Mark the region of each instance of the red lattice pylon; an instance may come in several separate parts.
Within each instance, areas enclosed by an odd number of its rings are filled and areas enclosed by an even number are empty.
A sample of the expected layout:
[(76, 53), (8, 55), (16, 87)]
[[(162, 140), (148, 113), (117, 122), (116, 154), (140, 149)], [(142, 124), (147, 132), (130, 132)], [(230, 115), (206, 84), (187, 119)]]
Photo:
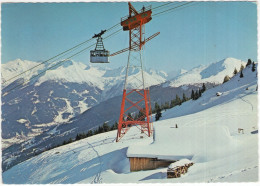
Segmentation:
[[(143, 7), (140, 11), (136, 11), (132, 5), (128, 2), (129, 8), (129, 16), (125, 17), (121, 19), (121, 25), (123, 26), (123, 30), (129, 31), (129, 50), (128, 61), (126, 71), (125, 81), (119, 119), (117, 137), (116, 141), (118, 142), (126, 133), (131, 127), (131, 126), (135, 126), (139, 128), (141, 132), (146, 134), (150, 137), (152, 133), (151, 101), (150, 100), (149, 88), (145, 84), (142, 57), (143, 45), (145, 44), (145, 40), (143, 39), (144, 29), (144, 25), (151, 20), (151, 7)], [(135, 71), (138, 70), (138, 73)]]

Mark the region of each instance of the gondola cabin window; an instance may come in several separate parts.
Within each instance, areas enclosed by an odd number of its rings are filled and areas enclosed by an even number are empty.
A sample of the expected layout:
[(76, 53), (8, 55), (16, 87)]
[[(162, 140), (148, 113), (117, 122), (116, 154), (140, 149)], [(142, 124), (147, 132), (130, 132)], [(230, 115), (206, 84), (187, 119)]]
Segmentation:
[(91, 51), (90, 52), (90, 62), (93, 63), (109, 63), (109, 51), (105, 50), (93, 50)]

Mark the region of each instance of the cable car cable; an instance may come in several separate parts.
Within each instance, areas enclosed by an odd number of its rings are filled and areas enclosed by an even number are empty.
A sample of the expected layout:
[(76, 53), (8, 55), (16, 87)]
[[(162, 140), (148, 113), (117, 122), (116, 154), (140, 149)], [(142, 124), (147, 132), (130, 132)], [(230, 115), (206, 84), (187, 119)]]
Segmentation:
[[(154, 10), (157, 11), (160, 9), (164, 8), (167, 8), (173, 5), (176, 5), (181, 3), (183, 2), (169, 2), (171, 3), (167, 3), (153, 8), (152, 7), (153, 12)], [(155, 10), (156, 8), (157, 10)], [(166, 6), (167, 7), (165, 7), (165, 6)], [(157, 9), (157, 8), (158, 8), (159, 9)]]
[[(187, 8), (196, 5), (201, 2), (194, 2), (194, 4), (190, 4), (174, 10), (170, 10), (170, 12), (164, 12), (164, 14), (160, 14), (160, 15), (158, 15), (158, 16), (163, 15), (168, 13), (172, 13), (173, 11), (178, 11), (188, 7)], [(156, 17), (156, 18), (158, 18)], [(196, 4), (195, 4), (196, 3)], [(157, 16), (157, 15), (156, 15)]]
[(169, 8), (170, 8), (174, 7), (183, 3), (184, 2), (175, 2), (173, 3), (172, 3), (166, 6), (162, 7), (161, 7), (158, 9), (154, 11), (153, 10), (153, 14), (156, 14)]
[(168, 2), (170, 3), (166, 3), (162, 5), (152, 8), (152, 10), (154, 10), (161, 7), (166, 6), (166, 5), (174, 3), (175, 2)]
[(112, 29), (118, 26), (120, 26), (120, 23), (118, 23), (106, 30), (106, 32), (108, 32)]
[(171, 10), (173, 10), (186, 5), (191, 3), (195, 3), (193, 2), (188, 2), (186, 3), (185, 3), (181, 5), (168, 9), (160, 12), (153, 15), (153, 17), (161, 14), (167, 12)]

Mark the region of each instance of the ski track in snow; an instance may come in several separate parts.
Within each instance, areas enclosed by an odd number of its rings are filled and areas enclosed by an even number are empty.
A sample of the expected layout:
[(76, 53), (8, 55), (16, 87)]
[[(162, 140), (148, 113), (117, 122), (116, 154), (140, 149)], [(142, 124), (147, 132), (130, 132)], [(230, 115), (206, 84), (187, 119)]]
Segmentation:
[[(246, 100), (241, 96), (240, 95), (240, 99), (249, 104), (249, 106), (250, 104), (253, 112), (254, 109), (253, 104), (248, 100)], [(253, 93), (247, 93), (249, 94), (245, 94), (248, 95)]]
[(206, 182), (209, 182), (207, 183), (218, 182), (222, 179), (227, 178), (240, 173), (251, 170), (251, 169), (255, 169), (258, 168), (258, 165), (255, 166), (246, 168), (240, 169), (242, 170), (237, 170), (224, 175), (218, 176), (214, 178), (212, 178)]
[(98, 158), (99, 162), (99, 170), (97, 174), (96, 173), (95, 177), (91, 183), (102, 183), (101, 173), (102, 171), (102, 163), (103, 163), (101, 158), (97, 150), (93, 147), (91, 143), (87, 142), (96, 154)]

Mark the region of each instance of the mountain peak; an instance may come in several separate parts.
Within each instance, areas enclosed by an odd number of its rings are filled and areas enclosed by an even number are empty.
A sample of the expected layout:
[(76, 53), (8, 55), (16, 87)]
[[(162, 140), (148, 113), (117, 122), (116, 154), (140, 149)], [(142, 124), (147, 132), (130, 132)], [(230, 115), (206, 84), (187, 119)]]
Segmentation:
[(184, 74), (184, 73), (188, 72), (188, 70), (182, 69), (180, 69), (180, 74)]
[(225, 76), (227, 75), (231, 77), (233, 76), (234, 69), (240, 69), (242, 63), (243, 65), (247, 64), (241, 60), (236, 59), (229, 57), (231, 58), (226, 58), (220, 61), (206, 65), (200, 65), (185, 73), (183, 73), (176, 77), (170, 82), (170, 86), (175, 87), (177, 87), (182, 85), (193, 84), (204, 83), (209, 82), (218, 84), (222, 83)]

